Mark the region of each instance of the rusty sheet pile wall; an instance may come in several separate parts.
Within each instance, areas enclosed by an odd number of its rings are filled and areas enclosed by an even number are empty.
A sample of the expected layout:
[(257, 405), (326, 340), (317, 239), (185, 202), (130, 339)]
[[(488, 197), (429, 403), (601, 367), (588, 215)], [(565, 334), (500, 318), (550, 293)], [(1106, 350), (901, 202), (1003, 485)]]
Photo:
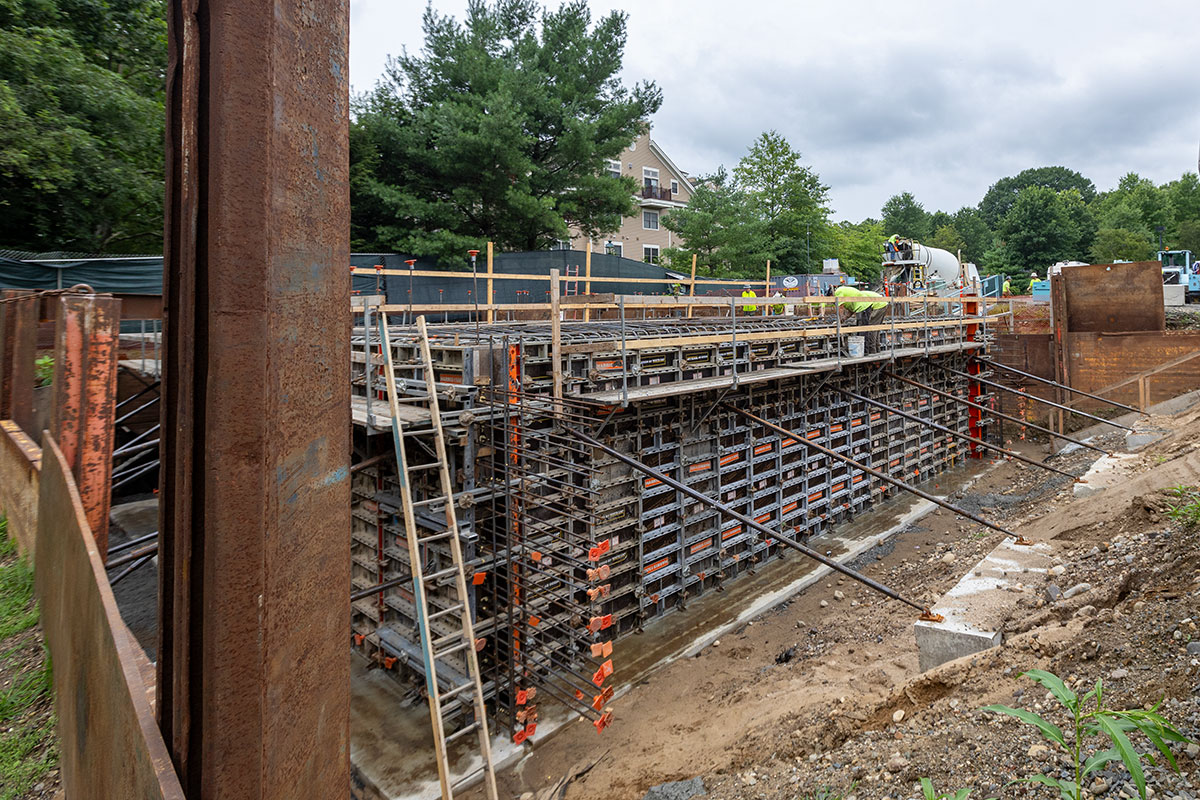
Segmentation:
[[(986, 424), (952, 396), (992, 400), (939, 366), (968, 371), (970, 355), (985, 347), (985, 325), (955, 308), (883, 334), (883, 349), (895, 346), (894, 359), (846, 359), (838, 355), (840, 337), (826, 333), (831, 319), (770, 318), (732, 323), (726, 320), (565, 323), (557, 362), (549, 323), (443, 325), (431, 329), (436, 382), (451, 450), (462, 546), (468, 562), (485, 696), (499, 733), (519, 743), (534, 735), (543, 699), (566, 705), (604, 730), (622, 639), (779, 555), (782, 547), (569, 435), (573, 428), (800, 542), (866, 510), (899, 490), (862, 471), (717, 406), (729, 403), (803, 434), (804, 438), (914, 484), (924, 482), (967, 457), (969, 444), (841, 394), (845, 388), (961, 432), (987, 436)], [(359, 465), (354, 468), (352, 556), (355, 588), (366, 594), (353, 605), (352, 640), (364, 655), (401, 674), (424, 674), (410, 582), (372, 593), (372, 588), (408, 574), (408, 553), (380, 369), (383, 364), (369, 309), (353, 337), (352, 383)], [(411, 328), (395, 327), (390, 334), (398, 385), (418, 398), (427, 386), (411, 372), (419, 357)], [(419, 525), (433, 532), (445, 524), (437, 506), (420, 507), (420, 497), (437, 497), (436, 471), (410, 472)], [(451, 635), (455, 620), (435, 615), (452, 604), (447, 577), (445, 596), (431, 596), (431, 636)], [(449, 554), (434, 543), (424, 552), (426, 574), (449, 566)], [(885, 375), (884, 367), (936, 388), (930, 395)], [(429, 425), (415, 408), (401, 406), (405, 426)], [(467, 667), (459, 663), (460, 673), (436, 676), (442, 686), (461, 683)], [(430, 453), (413, 450), (409, 464), (430, 462)], [(562, 400), (554, 397), (556, 369), (565, 385)], [(470, 704), (464, 700), (459, 717), (469, 720)]]

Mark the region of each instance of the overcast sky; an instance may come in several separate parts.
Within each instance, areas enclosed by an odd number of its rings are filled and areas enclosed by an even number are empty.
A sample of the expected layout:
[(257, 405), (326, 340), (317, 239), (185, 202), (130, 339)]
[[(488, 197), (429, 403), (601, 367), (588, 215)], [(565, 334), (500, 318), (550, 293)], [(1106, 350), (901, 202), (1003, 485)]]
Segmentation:
[[(987, 0), (790, 2), (754, 0), (592, 0), (594, 18), (617, 8), (628, 12), (628, 40), (623, 71), (626, 83), (654, 79), (664, 92), (664, 103), (653, 119), (652, 136), (681, 168), (695, 174), (735, 164), (758, 133), (774, 128), (784, 135), (830, 186), (835, 219), (874, 217), (891, 194), (910, 190), (929, 211), (974, 205), (993, 181), (1031, 166), (1062, 165), (1079, 170), (1104, 191), (1130, 170), (1161, 183), (1196, 169), (1200, 136), (1200, 0)], [(379, 79), (388, 55), (421, 49), (423, 0), (351, 0), (351, 80), (354, 91), (369, 89)], [(461, 18), (467, 0), (434, 0), (434, 8)]]

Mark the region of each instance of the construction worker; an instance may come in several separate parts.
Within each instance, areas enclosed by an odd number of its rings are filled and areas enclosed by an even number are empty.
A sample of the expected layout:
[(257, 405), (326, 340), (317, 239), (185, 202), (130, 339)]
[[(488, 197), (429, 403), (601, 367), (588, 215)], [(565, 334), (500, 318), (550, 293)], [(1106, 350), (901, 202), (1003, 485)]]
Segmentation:
[(1011, 281), (1009, 277), (1005, 277), (1002, 287), (1002, 295), (1005, 297), (1012, 297), (1011, 286)]
[[(864, 301), (854, 301), (841, 303), (838, 310), (839, 316), (845, 319), (852, 315), (857, 315), (857, 325), (881, 325), (887, 317), (888, 302), (884, 296), (876, 292), (848, 286), (842, 286), (833, 291), (834, 297), (847, 297), (864, 298)], [(879, 331), (866, 331), (864, 335), (864, 354), (871, 354), (879, 351)], [(870, 298), (880, 298), (875, 302), (870, 302)]]
[[(771, 305), (771, 312), (776, 315), (783, 315), (785, 312), (785, 305), (782, 303), (776, 303)], [(772, 299), (783, 297), (782, 293), (777, 291), (772, 295)]]
[[(757, 295), (749, 284), (745, 284), (741, 296), (744, 298), (756, 298)], [(746, 305), (741, 308), (743, 313), (751, 314), (756, 313), (758, 309), (756, 305)]]
[(886, 240), (885, 247), (886, 251), (890, 257), (893, 257), (898, 248), (898, 243), (900, 238), (898, 234), (893, 234)]

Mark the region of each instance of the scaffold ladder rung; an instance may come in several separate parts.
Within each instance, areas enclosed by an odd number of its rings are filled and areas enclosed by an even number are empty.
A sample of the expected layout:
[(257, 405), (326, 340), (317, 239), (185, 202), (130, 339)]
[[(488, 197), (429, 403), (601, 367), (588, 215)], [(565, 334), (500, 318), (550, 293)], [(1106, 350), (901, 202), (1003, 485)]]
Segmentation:
[[(437, 766), (443, 800), (452, 800), (453, 787), (446, 745), (473, 732), (478, 734), (484, 784), (489, 800), (498, 800), (498, 795), (472, 619), (472, 611), (455, 507), (452, 476), (449, 464), (437, 392), (430, 392), (423, 399), (430, 416), (430, 428), (407, 432), (402, 422), (386, 312), (378, 307), (380, 337), (383, 353), (383, 369), (392, 424), (393, 443), (395, 448), (403, 518), (413, 582), (413, 605), (419, 629)], [(409, 471), (437, 468), (440, 482), (440, 493), (426, 501), (440, 501), (444, 508), (445, 529), (427, 536), (420, 536)], [(472, 690), (474, 720), (451, 735), (446, 734), (446, 700), (465, 692), (468, 687)], [(448, 543), (452, 566), (425, 574), (421, 545), (442, 538)], [(431, 614), (427, 594), (430, 582), (453, 576), (454, 600), (450, 608)], [(420, 315), (416, 320), (421, 366), (425, 380), (436, 380), (425, 317)], [(419, 437), (430, 442), (437, 461), (410, 468), (407, 463), (405, 441)], [(461, 652), (466, 663), (469, 682), (442, 693), (438, 685), (439, 666), (443, 674), (461, 672), (461, 665), (447, 659)], [(431, 620), (458, 612), (461, 628), (457, 633), (434, 640), (430, 626)], [(459, 643), (445, 650), (437, 650), (438, 645), (457, 639)]]

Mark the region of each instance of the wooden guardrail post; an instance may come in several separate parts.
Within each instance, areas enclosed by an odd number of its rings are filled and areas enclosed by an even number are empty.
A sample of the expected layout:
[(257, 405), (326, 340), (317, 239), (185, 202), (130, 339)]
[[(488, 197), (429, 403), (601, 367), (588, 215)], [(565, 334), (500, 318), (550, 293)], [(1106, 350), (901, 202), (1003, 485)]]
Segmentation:
[[(693, 252), (691, 264), (691, 272), (689, 284), (689, 299), (694, 299), (695, 295), (697, 260), (697, 254)], [(693, 310), (694, 306), (689, 302), (687, 309), (687, 318), (693, 317)]]
[(552, 340), (552, 365), (553, 395), (556, 402), (556, 410), (561, 414), (563, 391), (563, 378), (561, 358), (562, 353), (561, 332), (560, 281), (560, 274), (558, 269), (550, 269), (550, 293)]
[(494, 311), (492, 307), (495, 302), (493, 285), (494, 265), (494, 244), (490, 240), (487, 244), (487, 270), (486, 275), (487, 309), (487, 322), (490, 323), (494, 322)]
[[(770, 289), (771, 285), (771, 261), (768, 259), (766, 263), (766, 275), (763, 299), (769, 298), (771, 293)], [(764, 302), (759, 310), (759, 314), (762, 316), (767, 316), (769, 312), (769, 303)]]
[[(585, 259), (585, 287), (584, 294), (590, 296), (591, 292), (591, 267), (592, 257), (591, 242), (589, 239)], [(585, 306), (584, 311), (584, 321), (590, 321), (591, 310), (589, 306)]]

